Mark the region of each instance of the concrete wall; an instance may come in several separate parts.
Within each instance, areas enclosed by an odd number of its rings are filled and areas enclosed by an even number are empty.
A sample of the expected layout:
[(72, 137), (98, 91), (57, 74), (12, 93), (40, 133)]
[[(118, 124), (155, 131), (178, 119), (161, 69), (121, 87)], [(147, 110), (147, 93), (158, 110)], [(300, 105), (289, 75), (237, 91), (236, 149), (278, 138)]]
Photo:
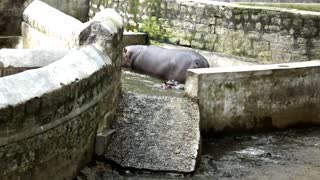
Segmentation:
[[(0, 173), (1, 179), (72, 179), (79, 169), (92, 158), (95, 138), (96, 134), (109, 127), (114, 115), (121, 86), (120, 78), (121, 74), (120, 65), (122, 35), (123, 31), (120, 16), (113, 11), (109, 10), (103, 16), (107, 23), (99, 21), (94, 24), (88, 24), (81, 34), (86, 34), (89, 43), (83, 43), (83, 47), (77, 50), (73, 50), (59, 60), (55, 60), (53, 55), (49, 58), (45, 56), (32, 58), (34, 50), (24, 50), (29, 52), (30, 58), (37, 61), (25, 60), (26, 51), (19, 57), (26, 61), (16, 66), (31, 67), (43, 66), (43, 67), (0, 78)], [(7, 59), (1, 63), (2, 68), (7, 68), (17, 60), (13, 57), (12, 61)], [(87, 34), (87, 29), (93, 29), (92, 25), (96, 28), (94, 34)], [(41, 16), (39, 20), (34, 19), (34, 23), (41, 22)], [(84, 37), (80, 37), (81, 41), (85, 41)]]
[[(27, 7), (23, 13), (22, 33), (23, 39), (23, 48), (48, 48), (52, 49), (61, 48), (74, 48), (79, 47), (78, 39), (81, 31), (85, 26), (82, 22), (72, 17), (67, 15), (56, 9), (40, 1), (35, 1)], [(43, 16), (44, 13), (47, 16)], [(49, 18), (52, 21), (48, 21)]]
[[(320, 58), (320, 38), (319, 31), (320, 13), (272, 8), (261, 8), (241, 6), (232, 4), (223, 4), (210, 1), (195, 1), (173, 0), (157, 1), (159, 0), (133, 1), (121, 1), (92, 0), (89, 15), (92, 16), (103, 7), (112, 7), (117, 9), (120, 14), (124, 17), (127, 24), (127, 29), (134, 29), (147, 30), (158, 39), (162, 38), (172, 43), (176, 43), (185, 46), (190, 46), (195, 48), (260, 59), (261, 63), (272, 63), (302, 61), (316, 59)], [(150, 19), (153, 15), (156, 19)], [(147, 24), (152, 26), (146, 28)]]
[[(21, 35), (21, 26), (22, 14), (25, 9), (33, 0), (1, 0), (0, 5), (0, 36), (17, 36)], [(87, 21), (88, 19), (89, 4), (89, 0), (41, 0), (45, 2), (67, 14), (76, 18), (83, 22)], [(51, 19), (46, 19), (49, 21)]]
[(189, 70), (186, 85), (186, 93), (199, 101), (202, 131), (206, 133), (234, 130), (256, 130), (272, 128), (282, 128), (305, 123), (308, 124), (320, 124), (319, 112), (320, 104), (320, 94), (318, 90), (320, 86), (319, 80), (320, 76), (320, 61), (311, 61), (307, 62), (269, 65), (261, 65), (203, 69), (199, 69)]
[(16, 74), (23, 71), (31, 69), (35, 69), (41, 67), (51, 64), (51, 63), (60, 59), (66, 55), (66, 54), (70, 51), (65, 49), (53, 50), (39, 49), (35, 50), (23, 49), (1, 49), (0, 52), (0, 77)]

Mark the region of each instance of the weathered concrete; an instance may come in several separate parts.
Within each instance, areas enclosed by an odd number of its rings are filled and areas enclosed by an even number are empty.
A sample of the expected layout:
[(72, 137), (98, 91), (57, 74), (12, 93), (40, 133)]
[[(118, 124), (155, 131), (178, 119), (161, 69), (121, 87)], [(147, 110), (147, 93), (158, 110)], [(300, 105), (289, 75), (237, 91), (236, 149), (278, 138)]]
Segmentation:
[(89, 5), (89, 1), (91, 0), (40, 0), (59, 10), (70, 16), (71, 16), (83, 22), (84, 22), (88, 21)]
[(82, 180), (122, 180), (120, 179), (130, 180), (216, 180), (220, 179), (227, 180), (233, 179), (242, 180), (267, 180), (271, 179), (282, 180), (302, 179), (309, 180), (317, 180), (320, 176), (320, 158), (316, 158), (320, 156), (320, 127), (305, 127), (298, 128), (279, 130), (268, 132), (261, 132), (246, 134), (236, 134), (228, 135), (226, 134), (213, 136), (209, 139), (204, 139), (202, 148), (203, 150), (201, 164), (194, 174), (188, 175), (182, 177), (176, 174), (160, 172), (145, 172), (129, 170), (124, 173), (119, 173), (116, 168), (103, 161), (98, 160), (88, 165), (77, 177)]
[(24, 48), (62, 48), (73, 48), (78, 47), (78, 37), (80, 32), (85, 26), (78, 20), (61, 12), (46, 4), (40, 1), (34, 1), (27, 7), (23, 13), (22, 34), (23, 38)]
[(70, 50), (66, 49), (56, 49), (52, 50), (44, 49), (1, 49), (0, 52), (0, 61), (3, 65), (3, 67), (10, 67), (8, 66), (17, 67), (43, 67), (64, 57)]
[[(1, 0), (0, 7), (0, 36), (21, 36), (21, 28), (22, 16), (23, 12), (28, 5), (35, 0)], [(41, 0), (47, 3), (65, 13), (83, 22), (88, 21), (89, 4), (89, 0)], [(48, 21), (52, 21), (49, 18)]]
[(126, 47), (124, 46), (135, 45), (147, 45), (149, 44), (148, 39), (148, 35), (146, 33), (132, 32), (126, 32), (124, 33), (123, 42), (123, 46)]
[(200, 142), (199, 119), (198, 105), (186, 99), (174, 97), (159, 97), (135, 94), (131, 93), (124, 93), (121, 98), (113, 128), (117, 130), (113, 137), (111, 143), (104, 154), (106, 158), (114, 161), (124, 167), (161, 171), (191, 172), (195, 170), (197, 158), (200, 154), (199, 150)]
[[(121, 86), (120, 78), (121, 74), (120, 64), (123, 23), (117, 20), (122, 18), (113, 11), (110, 16), (103, 18), (109, 22), (97, 21), (86, 25), (85, 29), (96, 29), (95, 33), (89, 32), (87, 37), (91, 37), (90, 43), (86, 43), (79, 49), (70, 52), (58, 60), (50, 59), (40, 62), (41, 57), (34, 62), (26, 61), (17, 65), (30, 67), (36, 64), (49, 65), (39, 68), (0, 78), (0, 173), (1, 179), (71, 179), (84, 164), (90, 161), (94, 152), (94, 143), (96, 134), (109, 127), (114, 115)], [(30, 56), (37, 50), (18, 50), (16, 54), (27, 58), (25, 51), (29, 51)], [(31, 22), (44, 22), (40, 15), (39, 20), (33, 18)], [(12, 62), (5, 61), (1, 65), (6, 67)]]
[(186, 91), (188, 95), (198, 100), (199, 104), (201, 120), (201, 130), (204, 132), (217, 132), (225, 130), (251, 130), (269, 128), (275, 127), (282, 128), (303, 123), (312, 124), (320, 124), (320, 120), (318, 115), (320, 98), (318, 90), (320, 86), (318, 79), (320, 78), (320, 61), (310, 61), (306, 62), (282, 64), (268, 65), (244, 66), (204, 69), (196, 69), (188, 71), (186, 86)]
[(44, 50), (37, 49), (39, 50), (21, 49), (1, 49), (0, 52), (0, 77), (2, 77), (14, 74), (25, 71), (26, 70), (33, 69), (45, 66), (60, 59), (66, 55), (66, 54), (70, 51), (65, 49), (55, 50), (48, 50), (42, 49)]

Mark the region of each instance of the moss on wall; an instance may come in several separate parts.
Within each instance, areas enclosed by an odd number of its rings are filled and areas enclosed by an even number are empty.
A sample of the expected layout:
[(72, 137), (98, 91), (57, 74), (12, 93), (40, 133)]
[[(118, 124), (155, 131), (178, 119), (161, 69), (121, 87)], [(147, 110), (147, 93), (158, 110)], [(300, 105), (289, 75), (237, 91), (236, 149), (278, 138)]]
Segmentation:
[[(140, 32), (144, 32), (148, 33), (149, 36), (152, 44), (157, 44), (156, 40), (157, 41), (163, 42), (171, 36), (169, 32), (164, 29), (159, 18), (159, 14), (161, 14), (160, 9), (161, 4), (162, 0), (146, 0), (142, 5), (139, 0), (133, 0), (129, 2), (129, 7), (128, 12), (133, 15), (133, 23), (128, 23), (126, 26), (126, 30), (129, 31)], [(140, 12), (143, 8), (146, 12), (147, 17), (146, 19), (142, 19), (142, 21), (139, 21), (138, 17)]]

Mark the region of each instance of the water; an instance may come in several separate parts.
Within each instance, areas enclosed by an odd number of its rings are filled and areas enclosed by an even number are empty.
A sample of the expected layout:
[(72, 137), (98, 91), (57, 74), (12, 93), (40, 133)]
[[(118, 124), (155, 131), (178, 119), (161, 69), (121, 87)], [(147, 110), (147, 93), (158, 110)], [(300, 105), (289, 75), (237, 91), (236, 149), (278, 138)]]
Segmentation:
[(143, 94), (159, 96), (165, 96), (182, 97), (184, 96), (184, 92), (183, 90), (173, 89), (162, 89), (161, 86), (165, 81), (145, 75), (136, 73), (128, 70), (123, 70), (122, 73), (122, 87), (123, 91), (139, 93), (139, 94)]

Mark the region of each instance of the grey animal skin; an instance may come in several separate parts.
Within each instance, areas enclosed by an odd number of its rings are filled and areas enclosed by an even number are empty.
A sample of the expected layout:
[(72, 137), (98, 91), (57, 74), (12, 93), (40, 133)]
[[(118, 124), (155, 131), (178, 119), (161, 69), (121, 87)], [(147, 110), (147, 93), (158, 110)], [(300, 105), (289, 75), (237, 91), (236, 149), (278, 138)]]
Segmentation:
[(200, 68), (208, 68), (209, 64), (207, 60), (201, 55), (194, 51), (190, 50), (172, 49), (168, 49), (160, 47), (154, 46), (135, 45), (131, 46), (126, 46), (123, 50), (123, 54), (122, 67), (132, 68), (134, 71), (157, 77), (166, 80), (174, 80), (180, 83), (185, 83), (186, 77), (187, 69)]

